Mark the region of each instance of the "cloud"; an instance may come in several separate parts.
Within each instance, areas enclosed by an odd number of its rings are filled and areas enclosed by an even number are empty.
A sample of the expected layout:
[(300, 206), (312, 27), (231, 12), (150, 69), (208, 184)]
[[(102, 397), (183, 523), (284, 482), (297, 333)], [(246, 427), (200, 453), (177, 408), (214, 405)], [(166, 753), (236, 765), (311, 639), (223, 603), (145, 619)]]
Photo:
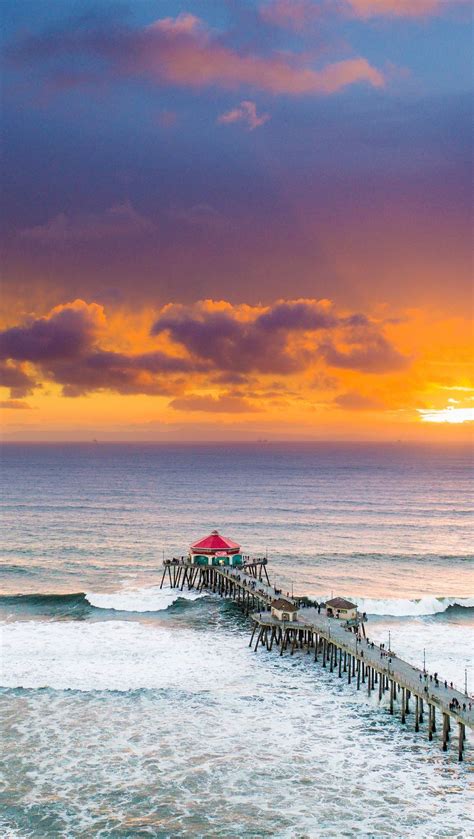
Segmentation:
[[(161, 339), (159, 349), (131, 354), (116, 347), (117, 337), (111, 336), (103, 305), (78, 300), (54, 307), (48, 314), (0, 331), (0, 371), (3, 375), (3, 385), (12, 388), (11, 397), (16, 398), (32, 391), (36, 385), (25, 365), (41, 380), (53, 382), (61, 386), (64, 395), (71, 397), (96, 391), (109, 390), (124, 394), (136, 393), (182, 397), (186, 387), (203, 381), (224, 385), (247, 385), (252, 375), (286, 376), (311, 372), (314, 383), (321, 374), (321, 361), (331, 366), (373, 373), (388, 372), (406, 367), (410, 360), (399, 353), (383, 333), (383, 327), (361, 314), (339, 315), (328, 300), (309, 299), (279, 300), (268, 306), (233, 305), (225, 301), (204, 300), (191, 305), (167, 304), (159, 311), (147, 340), (156, 336)], [(204, 397), (213, 410), (253, 410), (245, 398), (251, 396), (249, 389), (218, 394), (216, 403), (209, 397)], [(325, 378), (325, 386), (332, 386), (334, 380)], [(254, 390), (257, 400), (262, 392), (258, 387)], [(276, 387), (271, 385), (272, 396), (277, 396)], [(205, 403), (194, 401), (194, 407)]]
[(170, 218), (181, 221), (192, 226), (203, 227), (207, 227), (213, 229), (227, 229), (231, 227), (229, 220), (213, 206), (207, 203), (199, 203), (186, 208), (177, 209), (175, 208), (169, 211)]
[(28, 362), (35, 366), (42, 377), (62, 385), (64, 396), (76, 396), (93, 391), (108, 389), (124, 394), (143, 393), (154, 395), (176, 393), (176, 377), (185, 373), (203, 371), (206, 366), (201, 362), (169, 355), (160, 351), (132, 355), (105, 349), (99, 344), (106, 331), (107, 324), (104, 308), (98, 304), (77, 300), (71, 303), (55, 307), (46, 317), (30, 320), (23, 325), (10, 328), (0, 332), (0, 357), (10, 361), (1, 363), (2, 385), (12, 388), (12, 396), (24, 395), (35, 387), (35, 383), (21, 368), (14, 366), (12, 362)]
[(269, 0), (260, 6), (260, 16), (264, 22), (270, 25), (299, 32), (303, 31), (314, 22), (322, 19), (332, 13), (355, 17), (365, 20), (376, 17), (407, 18), (418, 18), (435, 15), (439, 15), (461, 6), (468, 4), (469, 0)]
[(349, 11), (357, 17), (364, 18), (379, 17), (383, 16), (394, 17), (403, 17), (414, 18), (440, 14), (446, 11), (449, 11), (457, 6), (467, 5), (468, 0), (343, 0), (343, 3)]
[(339, 395), (335, 399), (333, 403), (339, 407), (351, 410), (375, 410), (383, 408), (384, 404), (379, 400), (377, 398), (364, 395), (355, 391), (350, 391)]
[(317, 19), (321, 18), (328, 4), (324, 2), (316, 3), (315, 0), (271, 0), (260, 7), (260, 16), (267, 23), (273, 26), (300, 31), (304, 30), (308, 25)]
[(170, 406), (176, 410), (196, 412), (225, 413), (246, 413), (259, 411), (259, 408), (249, 403), (247, 399), (229, 394), (222, 394), (217, 397), (191, 394), (189, 395), (177, 398), (171, 401)]
[(25, 410), (32, 410), (32, 408), (27, 402), (19, 400), (12, 399), (0, 401), (0, 408), (4, 409)]
[(63, 395), (70, 397), (76, 397), (89, 392), (103, 390), (110, 390), (126, 395), (141, 393), (151, 395), (172, 395), (176, 393), (175, 374), (195, 371), (199, 367), (186, 359), (174, 358), (160, 352), (134, 355), (97, 349), (86, 354), (76, 361), (57, 362), (45, 368), (46, 374), (63, 387)]
[(5, 361), (0, 361), (0, 387), (9, 388), (11, 397), (14, 398), (20, 398), (25, 396), (32, 392), (35, 388), (39, 386), (37, 381), (28, 374), (23, 365)]
[(313, 300), (279, 301), (272, 306), (264, 308), (252, 307), (237, 308), (225, 303), (215, 305), (211, 300), (190, 307), (178, 306), (165, 307), (153, 326), (152, 332), (157, 335), (167, 331), (173, 341), (185, 348), (190, 355), (210, 363), (217, 370), (242, 374), (251, 372), (288, 374), (305, 368), (312, 353), (305, 349), (293, 350), (288, 341), (291, 334), (330, 328), (337, 323), (337, 319), (324, 302)]
[(0, 333), (0, 357), (19, 361), (42, 362), (57, 359), (75, 358), (88, 348), (99, 331), (105, 324), (105, 315), (102, 307), (94, 303), (88, 304), (81, 300), (77, 300), (64, 306), (57, 306), (45, 317), (30, 321), (25, 325), (7, 329)]
[(344, 336), (344, 342), (340, 348), (330, 341), (321, 345), (320, 349), (323, 356), (329, 366), (345, 369), (356, 370), (366, 373), (382, 374), (393, 371), (405, 369), (412, 360), (398, 351), (375, 325), (370, 324), (366, 326), (360, 326), (353, 329), (350, 328)]
[(229, 124), (241, 122), (247, 125), (248, 130), (253, 130), (263, 125), (270, 120), (270, 114), (267, 113), (257, 114), (256, 103), (245, 99), (236, 107), (222, 114), (218, 117), (217, 122), (221, 124)]
[(362, 314), (340, 317), (329, 302), (310, 299), (276, 301), (273, 305), (265, 307), (234, 307), (225, 302), (202, 301), (191, 306), (171, 305), (164, 307), (152, 328), (152, 333), (158, 335), (165, 333), (192, 357), (210, 365), (213, 370), (238, 375), (253, 373), (286, 375), (306, 370), (319, 360), (325, 360), (330, 366), (379, 373), (400, 369), (407, 366), (410, 360), (398, 352), (384, 335), (381, 326), (371, 322)]
[(130, 203), (128, 201), (113, 205), (102, 213), (94, 214), (70, 216), (64, 213), (57, 215), (44, 224), (24, 229), (20, 233), (21, 237), (44, 245), (98, 241), (103, 239), (117, 237), (130, 237), (150, 233), (156, 229), (155, 225), (148, 219), (138, 213)]
[(19, 66), (42, 65), (55, 68), (52, 72), (56, 83), (70, 71), (65, 64), (87, 56), (100, 61), (103, 66), (97, 81), (138, 78), (160, 85), (164, 84), (190, 88), (211, 87), (230, 90), (246, 87), (275, 94), (299, 95), (304, 94), (331, 94), (349, 85), (360, 82), (376, 87), (384, 86), (384, 75), (363, 57), (358, 56), (316, 68), (309, 61), (307, 56), (291, 53), (272, 53), (265, 55), (229, 46), (228, 40), (211, 31), (201, 20), (190, 14), (183, 13), (174, 18), (164, 18), (144, 27), (136, 28), (116, 24), (108, 27), (90, 21), (71, 23), (61, 31), (55, 30), (39, 36), (30, 36), (12, 45), (8, 51), (9, 60)]

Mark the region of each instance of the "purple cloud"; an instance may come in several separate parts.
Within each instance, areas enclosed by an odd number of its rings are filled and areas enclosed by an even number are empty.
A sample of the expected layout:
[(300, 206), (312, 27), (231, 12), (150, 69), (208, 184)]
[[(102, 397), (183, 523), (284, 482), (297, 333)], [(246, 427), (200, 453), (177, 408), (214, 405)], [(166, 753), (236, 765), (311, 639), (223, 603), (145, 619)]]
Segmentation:
[(248, 100), (243, 100), (240, 105), (220, 115), (216, 121), (220, 124), (226, 124), (243, 123), (251, 131), (262, 126), (270, 120), (270, 114), (266, 113), (257, 114), (257, 108), (255, 102)]
[(44, 224), (24, 229), (19, 233), (22, 238), (47, 245), (97, 241), (108, 238), (131, 237), (150, 233), (156, 230), (156, 225), (149, 219), (137, 212), (130, 202), (126, 201), (122, 203), (113, 205), (102, 213), (70, 216), (64, 213), (57, 215)]
[(38, 382), (33, 378), (24, 370), (22, 365), (0, 360), (0, 387), (10, 388), (10, 394), (12, 398), (20, 398), (25, 396), (32, 392), (38, 386)]

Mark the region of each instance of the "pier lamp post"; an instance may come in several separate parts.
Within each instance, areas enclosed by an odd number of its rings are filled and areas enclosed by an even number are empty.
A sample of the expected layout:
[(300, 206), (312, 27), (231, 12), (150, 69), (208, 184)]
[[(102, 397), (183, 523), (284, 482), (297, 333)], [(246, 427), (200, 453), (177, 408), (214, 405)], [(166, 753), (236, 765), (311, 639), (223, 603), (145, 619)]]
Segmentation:
[(426, 673), (426, 651), (424, 647), (423, 650), (423, 672)]
[(465, 668), (465, 686), (464, 684), (465, 690), (465, 695), (468, 696), (468, 687), (467, 672), (467, 668)]
[(389, 628), (388, 635), (388, 647), (389, 653), (391, 650), (391, 632)]

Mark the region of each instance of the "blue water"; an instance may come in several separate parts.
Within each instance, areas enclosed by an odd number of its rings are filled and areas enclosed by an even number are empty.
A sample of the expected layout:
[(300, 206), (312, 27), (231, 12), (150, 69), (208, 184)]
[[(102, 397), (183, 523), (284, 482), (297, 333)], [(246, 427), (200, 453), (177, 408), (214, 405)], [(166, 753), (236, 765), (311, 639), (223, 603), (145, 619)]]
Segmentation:
[(384, 707), (342, 684), (305, 657), (286, 658), (248, 650), (249, 627), (235, 606), (210, 596), (182, 595), (159, 588), (162, 558), (184, 553), (190, 543), (215, 528), (241, 543), (246, 553), (268, 554), (270, 572), (281, 589), (321, 597), (339, 593), (355, 599), (369, 614), (369, 633), (376, 640), (386, 640), (390, 630), (393, 648), (420, 667), (424, 649), (428, 667), (472, 692), (474, 677), (471, 658), (474, 620), (472, 461), (467, 447), (347, 444), (163, 445), (5, 445), (2, 456), (3, 564), (0, 575), (3, 661), (0, 698), (5, 721), (6, 784), (3, 791), (3, 834), (13, 837), (208, 837), (471, 836), (467, 763), (458, 765), (454, 746), (447, 754), (388, 715)]

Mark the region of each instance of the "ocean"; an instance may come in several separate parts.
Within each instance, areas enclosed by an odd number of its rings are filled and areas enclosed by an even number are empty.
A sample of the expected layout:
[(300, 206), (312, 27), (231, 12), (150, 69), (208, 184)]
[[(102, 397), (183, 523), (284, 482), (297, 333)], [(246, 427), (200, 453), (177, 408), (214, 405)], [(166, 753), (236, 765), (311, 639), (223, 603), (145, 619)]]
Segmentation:
[(0, 835), (12, 839), (43, 837), (122, 839), (129, 837), (191, 837), (311, 839), (330, 837), (471, 837), (474, 832), (469, 784), (472, 776), (473, 739), (468, 740), (465, 763), (458, 764), (454, 743), (448, 753), (388, 713), (385, 705), (346, 684), (301, 652), (291, 657), (249, 649), (250, 625), (236, 606), (215, 596), (159, 588), (163, 558), (186, 553), (188, 545), (216, 528), (242, 545), (245, 553), (268, 556), (268, 571), (280, 589), (323, 599), (333, 594), (353, 598), (368, 615), (367, 632), (375, 641), (391, 641), (392, 649), (421, 668), (423, 664), (472, 694), (474, 687), (472, 660), (474, 611), (472, 458), (467, 447), (396, 444), (95, 444), (5, 445), (2, 454), (2, 508), (3, 540), (0, 607), (2, 654), (0, 698), (3, 740)]

